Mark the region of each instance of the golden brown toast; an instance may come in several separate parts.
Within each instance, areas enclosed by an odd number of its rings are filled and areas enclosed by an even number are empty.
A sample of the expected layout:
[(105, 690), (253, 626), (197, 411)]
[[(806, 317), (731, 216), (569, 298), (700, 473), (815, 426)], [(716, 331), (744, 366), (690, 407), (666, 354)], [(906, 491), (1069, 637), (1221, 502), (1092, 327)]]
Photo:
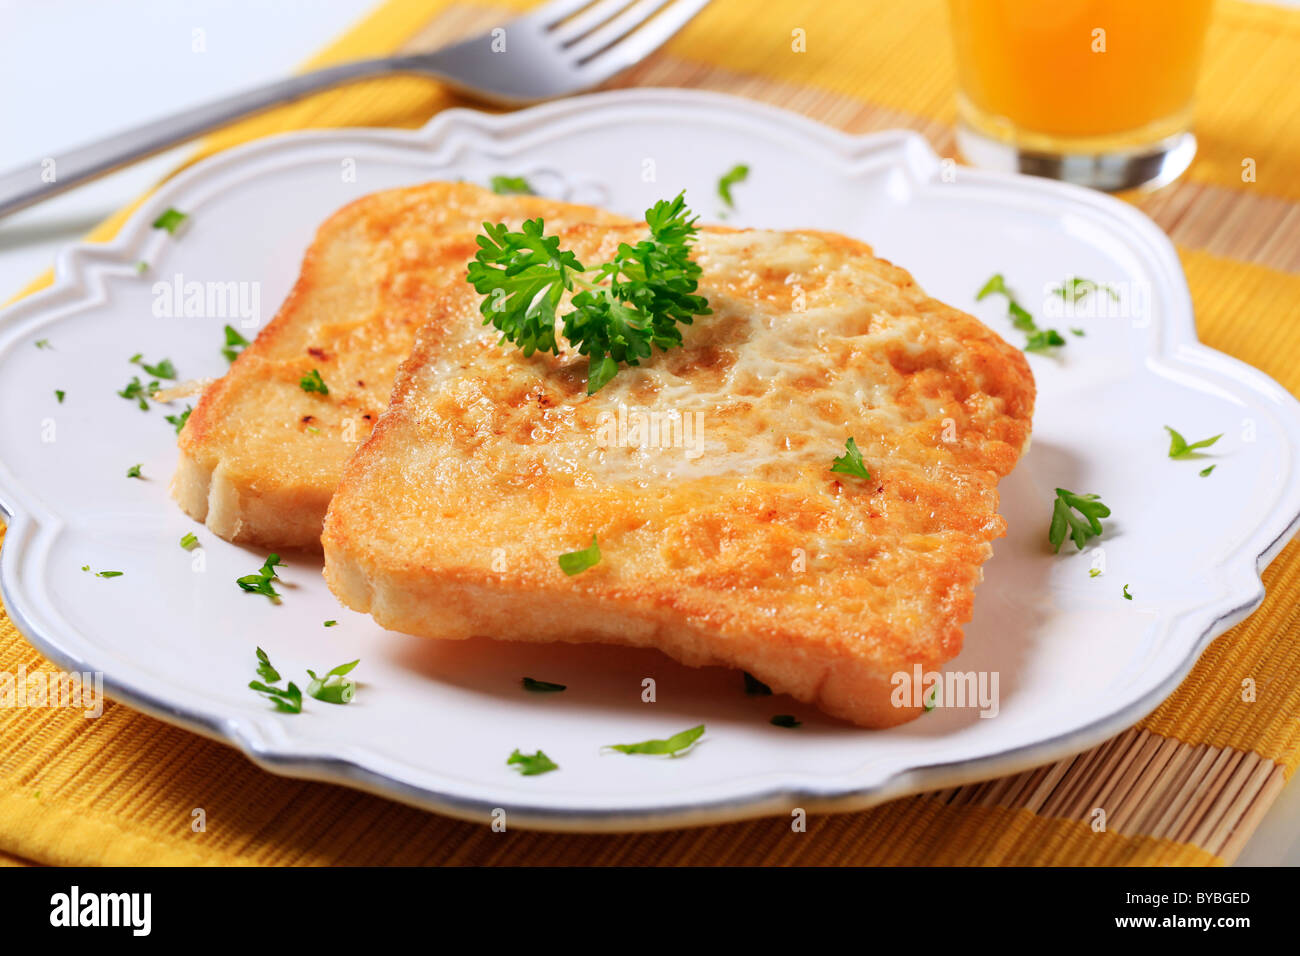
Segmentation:
[[(655, 647), (689, 665), (723, 664), (745, 669), (773, 688), (866, 727), (885, 727), (915, 717), (920, 708), (890, 704), (892, 674), (936, 666), (958, 654), (991, 540), (1005, 533), (995, 485), (1016, 463), (1029, 437), (1035, 388), (1025, 357), (974, 318), (926, 296), (905, 271), (874, 257), (863, 243), (827, 233), (704, 230), (694, 252), (712, 312), (684, 330), (685, 345), (624, 370), (594, 396), (585, 395), (586, 359), (574, 353), (524, 355), (475, 322), (479, 298), (465, 282), (442, 291), (435, 316), (398, 374), (391, 405), (350, 463), (330, 507), (322, 536), (327, 581), (339, 599), (388, 628), (432, 637), (616, 643)], [(576, 227), (561, 236), (584, 264), (605, 261), (620, 240), (636, 242), (646, 227)], [(603, 557), (595, 567), (568, 578), (556, 558), (589, 545), (595, 534)], [(829, 470), (852, 435), (872, 476), (867, 481)]]
[[(299, 278), (276, 316), (236, 360), (226, 375), (206, 388), (179, 437), (180, 458), (171, 493), (185, 511), (225, 539), (276, 548), (317, 547), (324, 513), (348, 459), (386, 406), (399, 363), (409, 355), (417, 329), (442, 310), (446, 288), (463, 285), (466, 263), (476, 251), (474, 236), (484, 220), (508, 222), (516, 229), (525, 218), (543, 217), (551, 229), (578, 222), (625, 223), (624, 219), (597, 209), (534, 197), (497, 195), (474, 185), (437, 182), (369, 195), (337, 211), (320, 228), (304, 258)], [(329, 390), (327, 395), (302, 390), (299, 380), (316, 369)]]

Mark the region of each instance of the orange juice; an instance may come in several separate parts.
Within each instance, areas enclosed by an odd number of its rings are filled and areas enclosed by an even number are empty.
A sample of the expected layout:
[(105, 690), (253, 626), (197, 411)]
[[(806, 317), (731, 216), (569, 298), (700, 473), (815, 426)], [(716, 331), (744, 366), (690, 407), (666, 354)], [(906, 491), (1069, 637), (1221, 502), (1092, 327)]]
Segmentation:
[(1187, 130), (1212, 0), (949, 0), (959, 82), (959, 112), (962, 123), (981, 135), (1030, 150), (1059, 153), (1102, 152), (1153, 143)]

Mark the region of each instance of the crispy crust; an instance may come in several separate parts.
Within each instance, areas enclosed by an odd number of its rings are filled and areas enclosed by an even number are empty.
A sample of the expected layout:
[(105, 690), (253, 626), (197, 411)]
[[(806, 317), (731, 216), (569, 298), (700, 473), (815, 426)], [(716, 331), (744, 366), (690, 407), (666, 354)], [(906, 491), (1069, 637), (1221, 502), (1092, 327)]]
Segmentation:
[[(441, 289), (461, 283), (465, 265), (475, 249), (474, 236), (483, 220), (518, 222), (541, 215), (553, 227), (581, 221), (620, 223), (627, 220), (593, 208), (532, 197), (503, 197), (469, 184), (431, 183), (369, 195), (340, 209), (322, 225), (304, 257), (300, 275), (276, 316), (236, 360), (226, 375), (205, 389), (179, 438), (180, 457), (171, 490), (180, 507), (224, 539), (275, 548), (318, 548), (323, 515), (346, 462), (385, 408), (398, 365), (409, 353), (417, 331), (438, 307)], [(327, 396), (302, 391), (298, 380), (313, 369), (319, 370), (330, 391)]]
[[(478, 303), (471, 289), (448, 290), (440, 319), (421, 335), (399, 374), (389, 409), (349, 464), (328, 512), (323, 537), (327, 581), (340, 600), (389, 628), (439, 638), (491, 637), (536, 641), (594, 641), (656, 647), (688, 665), (724, 664), (745, 669), (774, 688), (863, 726), (885, 727), (911, 719), (920, 709), (891, 703), (891, 676), (916, 664), (933, 669), (957, 654), (991, 540), (1004, 532), (995, 483), (1012, 469), (1029, 439), (1034, 383), (1024, 356), (970, 316), (925, 296), (906, 272), (873, 256), (868, 246), (835, 234), (709, 231), (700, 239), (701, 288), (715, 311), (686, 332), (686, 345), (624, 372), (594, 397), (584, 393), (586, 359), (576, 355), (524, 357), (475, 329), (452, 339), (436, 328), (465, 328)], [(630, 447), (598, 437), (620, 408), (702, 414), (705, 445), (694, 461), (676, 447)], [(620, 240), (636, 241), (639, 229), (578, 226), (563, 237), (584, 262), (608, 255)], [(603, 560), (589, 571), (568, 579), (557, 566), (557, 555), (585, 546), (596, 533)], [(828, 471), (851, 434), (873, 476), (867, 482)]]

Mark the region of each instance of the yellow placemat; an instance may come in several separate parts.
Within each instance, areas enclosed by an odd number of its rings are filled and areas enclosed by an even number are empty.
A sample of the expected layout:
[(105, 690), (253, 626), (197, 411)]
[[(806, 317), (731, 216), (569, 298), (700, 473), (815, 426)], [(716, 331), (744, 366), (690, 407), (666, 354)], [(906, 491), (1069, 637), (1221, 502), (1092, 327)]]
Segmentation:
[[(343, 788), (270, 776), (230, 749), (110, 703), (96, 720), (56, 708), (0, 708), (0, 863), (109, 864), (637, 863), (860, 864), (1181, 864), (1231, 860), (1300, 760), (1300, 557), (1300, 546), (1290, 545), (1263, 576), (1269, 595), (1259, 612), (1211, 646), (1181, 689), (1139, 726), (1082, 755), (1012, 777), (897, 801), (862, 813), (811, 818), (806, 833), (794, 832), (784, 818), (655, 834), (586, 837), (506, 832), (448, 820)], [(1176, 241), (1191, 285), (1201, 339), (1266, 371), (1294, 393), (1300, 388), (1300, 135), (1300, 88), (1293, 79), (1300, 52), (1300, 12), (1221, 0), (1211, 31), (1197, 119), (1202, 152), (1184, 181), (1138, 202)], [(952, 77), (942, 3), (850, 0), (754, 4), (745, 0), (718, 0), (663, 51), (617, 84), (690, 86), (722, 90), (774, 102), (852, 132), (901, 125), (922, 131), (945, 155), (952, 155)], [(359, 84), (254, 118), (205, 141), (199, 156), (272, 132), (305, 127), (369, 125), (417, 126), (456, 99), (427, 80), (394, 78)], [(502, 21), (520, 0), (390, 0), (308, 66), (436, 43)], [(53, 671), (0, 612), (0, 673)], [(125, 210), (94, 230), (91, 239), (111, 237), (126, 216)], [(806, 53), (793, 53), (789, 39), (796, 28), (807, 36)], [(1241, 181), (1242, 159), (1256, 160), (1256, 180)], [(1258, 688), (1253, 703), (1241, 699), (1246, 677)]]

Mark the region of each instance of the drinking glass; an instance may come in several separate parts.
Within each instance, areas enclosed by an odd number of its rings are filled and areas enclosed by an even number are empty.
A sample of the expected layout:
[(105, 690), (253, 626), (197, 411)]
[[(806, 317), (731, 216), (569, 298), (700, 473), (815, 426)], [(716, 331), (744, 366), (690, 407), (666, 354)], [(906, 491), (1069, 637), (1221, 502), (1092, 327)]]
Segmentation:
[(981, 167), (1029, 173), (1111, 191), (1164, 185), (1182, 174), (1197, 150), (1191, 122), (1195, 87), (1213, 0), (948, 0), (958, 75), (958, 146), (967, 160)]

